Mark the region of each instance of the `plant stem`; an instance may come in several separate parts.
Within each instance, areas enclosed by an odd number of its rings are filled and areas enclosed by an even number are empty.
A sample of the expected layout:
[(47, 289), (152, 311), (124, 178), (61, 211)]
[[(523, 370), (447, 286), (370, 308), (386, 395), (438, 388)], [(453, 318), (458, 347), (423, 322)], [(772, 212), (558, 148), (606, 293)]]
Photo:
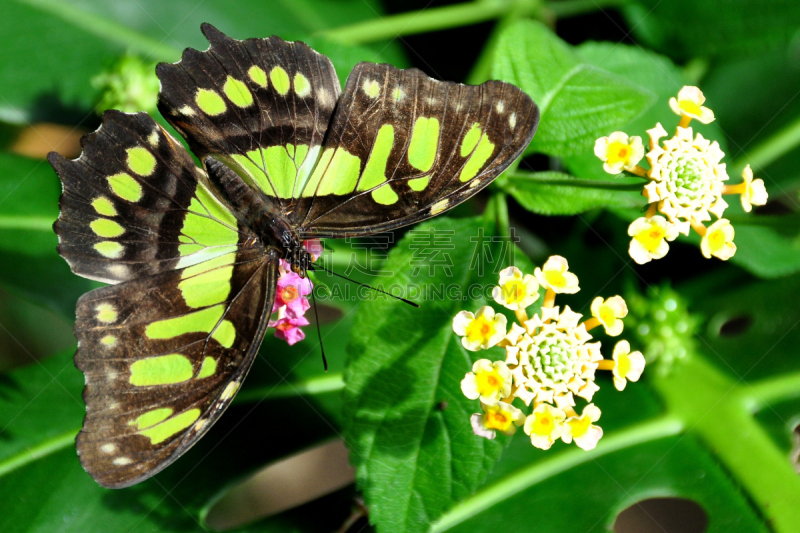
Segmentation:
[(286, 383), (278, 385), (272, 385), (260, 387), (250, 390), (245, 390), (236, 396), (234, 403), (238, 404), (241, 403), (256, 402), (264, 399), (270, 399), (301, 396), (302, 395), (314, 395), (337, 391), (343, 389), (345, 385), (343, 379), (342, 373), (332, 373), (293, 383)]
[(731, 176), (738, 176), (748, 162), (754, 170), (762, 170), (770, 164), (800, 144), (800, 114), (793, 121), (767, 138), (761, 141), (751, 150), (746, 154), (742, 154), (735, 160), (730, 165), (732, 169)]
[[(768, 385), (744, 386), (724, 374), (700, 357), (691, 357), (685, 364), (677, 366), (672, 373), (664, 377), (654, 376), (652, 382), (666, 403), (667, 411), (680, 417), (687, 429), (687, 433), (700, 439), (748, 494), (761, 513), (774, 531), (790, 533), (800, 530), (800, 479), (791, 467), (788, 459), (775, 447), (770, 438), (752, 416), (752, 411), (756, 405), (762, 403)], [(781, 389), (786, 389), (787, 383), (796, 387), (800, 376), (791, 376)]]
[(546, 10), (559, 19), (589, 13), (607, 8), (619, 7), (628, 3), (628, 0), (557, 0), (546, 3)]
[(542, 9), (541, 0), (482, 0), (447, 6), (433, 8), (387, 16), (328, 30), (322, 31), (319, 35), (350, 44), (360, 44), (384, 40), (404, 36), (475, 24), (499, 18), (514, 9), (521, 15), (533, 15)]
[(498, 503), (537, 483), (585, 463), (593, 461), (604, 455), (639, 444), (678, 434), (684, 428), (679, 420), (671, 417), (664, 417), (635, 425), (601, 439), (596, 448), (588, 452), (575, 448), (559, 453), (546, 460), (539, 462), (508, 476), (493, 484), (483, 488), (470, 497), (463, 500), (442, 516), (431, 526), (430, 533), (436, 533), (447, 530)]

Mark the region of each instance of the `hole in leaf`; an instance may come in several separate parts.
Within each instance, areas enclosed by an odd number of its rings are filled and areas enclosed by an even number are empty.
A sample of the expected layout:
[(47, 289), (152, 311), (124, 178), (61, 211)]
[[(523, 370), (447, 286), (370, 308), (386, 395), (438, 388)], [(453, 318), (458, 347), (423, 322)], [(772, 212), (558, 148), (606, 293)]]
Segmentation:
[(719, 331), (720, 336), (725, 337), (733, 337), (738, 336), (746, 332), (753, 325), (753, 318), (748, 315), (739, 315), (731, 318), (727, 320), (720, 326)]
[(708, 526), (708, 518), (705, 512), (699, 504), (691, 500), (683, 498), (650, 498), (636, 503), (624, 510), (618, 515), (613, 528), (614, 533), (702, 533), (706, 531)]

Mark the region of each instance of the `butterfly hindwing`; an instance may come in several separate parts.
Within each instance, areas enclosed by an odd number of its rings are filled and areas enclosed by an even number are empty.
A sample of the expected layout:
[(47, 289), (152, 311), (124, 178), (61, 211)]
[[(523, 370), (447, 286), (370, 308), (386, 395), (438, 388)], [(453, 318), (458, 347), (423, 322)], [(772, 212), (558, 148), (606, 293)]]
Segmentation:
[(251, 186), (265, 195), (270, 205), (285, 207), (289, 199), (298, 194), (313, 168), (340, 91), (338, 79), (330, 60), (300, 42), (287, 42), (275, 37), (240, 41), (229, 38), (210, 25), (204, 24), (202, 28), (211, 45), (205, 52), (187, 49), (179, 63), (158, 65), (157, 72), (162, 86), (159, 96), (159, 110), (187, 138), (193, 151), (202, 159), (209, 155), (224, 162), (239, 173)]
[(194, 444), (216, 420), (230, 403), (251, 365), (263, 337), (274, 297), (277, 276), (278, 256), (254, 249), (230, 253), (197, 265), (98, 289), (83, 296), (78, 303), (75, 329), (79, 344), (75, 365), (87, 376), (83, 397), (88, 408), (83, 428), (77, 440), (78, 451), (84, 468), (101, 484), (108, 487), (121, 487), (133, 484), (160, 471)]
[(477, 87), (434, 80), (417, 69), (401, 70), (389, 65), (360, 63), (351, 72), (328, 131), (319, 162), (291, 215), (303, 237), (333, 237), (366, 235), (395, 228), (428, 218), (455, 206), (485, 187), (521, 154), (532, 138), (538, 123), (538, 108), (519, 88), (503, 82), (489, 81)]
[(229, 209), (216, 195), (203, 170), (198, 168), (187, 151), (146, 113), (128, 114), (113, 110), (104, 113), (102, 127), (82, 139), (83, 152), (77, 160), (67, 160), (55, 152), (48, 157), (62, 181), (61, 211), (55, 229), (59, 239), (58, 253), (68, 261), (75, 274), (109, 283), (114, 283), (197, 263), (212, 257), (236, 250), (240, 241), (244, 241), (250, 233), (246, 228), (241, 228)]

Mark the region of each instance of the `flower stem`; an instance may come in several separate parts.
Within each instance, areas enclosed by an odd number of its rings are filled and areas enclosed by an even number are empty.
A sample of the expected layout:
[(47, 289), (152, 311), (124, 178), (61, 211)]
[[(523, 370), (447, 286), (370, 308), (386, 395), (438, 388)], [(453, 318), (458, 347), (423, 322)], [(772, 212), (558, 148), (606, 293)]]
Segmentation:
[(320, 35), (349, 44), (360, 44), (384, 40), (404, 36), (475, 24), (499, 18), (512, 11), (516, 11), (520, 15), (537, 15), (542, 9), (541, 0), (482, 0), (409, 12), (369, 20), (320, 32)]
[(594, 328), (600, 325), (600, 323), (599, 319), (595, 317), (591, 317), (591, 318), (585, 321), (584, 324), (586, 331), (589, 331)]
[(747, 154), (743, 153), (730, 164), (732, 170), (731, 175), (739, 175), (748, 162), (754, 169), (763, 169), (800, 144), (800, 114), (793, 121), (770, 136), (760, 142), (752, 149)]
[[(800, 479), (793, 470), (788, 459), (774, 444), (752, 415), (753, 401), (752, 389), (758, 389), (758, 385), (743, 385), (718, 370), (700, 357), (692, 357), (683, 364), (676, 366), (672, 373), (664, 377), (653, 375), (652, 382), (666, 403), (668, 412), (680, 417), (689, 433), (702, 440), (748, 494), (775, 532), (794, 532), (800, 529), (800, 507), (796, 504), (800, 499)], [(791, 382), (796, 385), (796, 379)]]

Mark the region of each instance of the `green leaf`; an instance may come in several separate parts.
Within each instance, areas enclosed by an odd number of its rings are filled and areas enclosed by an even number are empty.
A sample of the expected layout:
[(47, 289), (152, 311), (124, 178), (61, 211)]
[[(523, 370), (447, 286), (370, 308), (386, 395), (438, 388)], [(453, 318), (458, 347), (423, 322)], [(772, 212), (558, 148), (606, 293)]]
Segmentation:
[(636, 38), (670, 56), (682, 60), (698, 57), (732, 55), (760, 52), (787, 45), (797, 35), (796, 31), (800, 24), (800, 9), (794, 0), (730, 0), (712, 1), (674, 0), (663, 2), (656, 0), (634, 0), (624, 5), (623, 12)]
[[(480, 254), (489, 252), (496, 262), (502, 251), (502, 243), (491, 239), (494, 225), (475, 218), (457, 220), (440, 217), (413, 230), (392, 251), (383, 269), (394, 273), (377, 281), (377, 286), (396, 291), (421, 289), (423, 296), (419, 310), (382, 297), (362, 302), (354, 325), (347, 368), (344, 412), (346, 438), (357, 473), (358, 484), (370, 509), (370, 520), (382, 531), (423, 531), (447, 508), (476, 489), (500, 453), (506, 440), (501, 436), (495, 441), (476, 438), (470, 428), (469, 416), (478, 407), (461, 393), (460, 382), (481, 354), (465, 351), (452, 329), (452, 319), (462, 309), (475, 310), (485, 301), (481, 298), (475, 299), (473, 294), (485, 294), (485, 287), (497, 277), (490, 269), (500, 263), (483, 263), (479, 269), (472, 262), (486, 260)], [(423, 238), (432, 232), (436, 241)], [(438, 248), (439, 254), (429, 252)]]
[(556, 156), (566, 156), (590, 151), (596, 139), (627, 123), (650, 107), (655, 99), (654, 94), (611, 73), (584, 63), (574, 50), (543, 25), (532, 21), (519, 21), (503, 30), (496, 45), (492, 77), (518, 85), (537, 102), (541, 112), (541, 122), (529, 150)]
[[(91, 80), (115, 59), (127, 51), (150, 60), (173, 62), (179, 60), (183, 49), (190, 46), (202, 50), (208, 46), (199, 29), (202, 22), (210, 22), (234, 38), (265, 37), (274, 34), (290, 39), (305, 38), (319, 30), (373, 18), (381, 12), (376, 1), (344, 0), (329, 2), (322, 0), (280, 1), (280, 8), (268, 7), (260, 0), (237, 1), (235, 10), (225, 0), (210, 0), (198, 3), (191, 0), (160, 1), (142, 0), (128, 5), (108, 0), (89, 2), (74, 2), (66, 0), (12, 0), (6, 3), (0, 25), (0, 31), (8, 43), (13, 43), (0, 64), (0, 76), (4, 89), (0, 105), (0, 120), (20, 124), (45, 120), (72, 123), (82, 123), (92, 111), (98, 90), (92, 87)], [(372, 57), (402, 64), (404, 60), (398, 44), (375, 43)]]
[(592, 209), (608, 207), (642, 207), (644, 203), (640, 193), (642, 186), (640, 179), (621, 179), (615, 182), (594, 180), (579, 179), (564, 173), (549, 171), (532, 173), (516, 172), (502, 179), (498, 186), (511, 195), (524, 207), (534, 213), (546, 215), (575, 215)]
[[(777, 229), (767, 226), (757, 225), (759, 219), (768, 217), (760, 217), (752, 216), (753, 220), (747, 220), (747, 216), (734, 219), (735, 237), (734, 241), (737, 246), (737, 251), (730, 261), (746, 269), (757, 276), (764, 278), (774, 278), (793, 274), (800, 271), (800, 234), (795, 232), (792, 236), (782, 235)], [(769, 218), (783, 219), (788, 226), (790, 218), (798, 216), (773, 217)]]

